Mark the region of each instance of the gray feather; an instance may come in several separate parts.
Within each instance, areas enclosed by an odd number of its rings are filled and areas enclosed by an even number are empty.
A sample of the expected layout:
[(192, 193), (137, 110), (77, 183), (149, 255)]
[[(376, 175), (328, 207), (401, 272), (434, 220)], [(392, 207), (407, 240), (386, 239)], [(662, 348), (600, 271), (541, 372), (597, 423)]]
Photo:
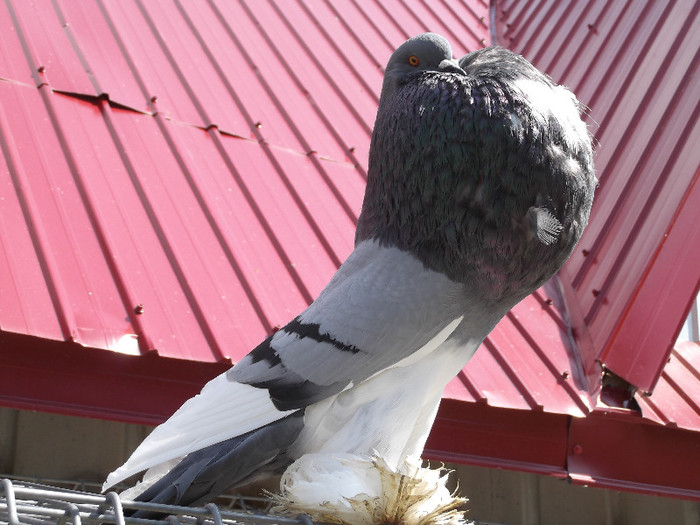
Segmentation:
[[(231, 487), (247, 483), (267, 474), (280, 472), (293, 461), (284, 454), (301, 431), (303, 424), (303, 412), (296, 412), (280, 420), (253, 431), (193, 452), (181, 460), (175, 467), (156, 483), (137, 497), (137, 501), (146, 501), (174, 505), (198, 505), (204, 503), (214, 495), (222, 493)], [(147, 511), (138, 511), (132, 515), (139, 518), (149, 517), (154, 518), (153, 514)]]
[(416, 257), (395, 248), (386, 248), (375, 242), (366, 242), (358, 246), (314, 303), (297, 318), (260, 345), (228, 372), (229, 380), (269, 389), (271, 398), (279, 410), (302, 408), (339, 392), (351, 384), (357, 384), (379, 371), (398, 362), (421, 348), (448, 324), (463, 315), (471, 329), (471, 334), (485, 336), (499, 317), (505, 313), (475, 302), (467, 287), (425, 267)]

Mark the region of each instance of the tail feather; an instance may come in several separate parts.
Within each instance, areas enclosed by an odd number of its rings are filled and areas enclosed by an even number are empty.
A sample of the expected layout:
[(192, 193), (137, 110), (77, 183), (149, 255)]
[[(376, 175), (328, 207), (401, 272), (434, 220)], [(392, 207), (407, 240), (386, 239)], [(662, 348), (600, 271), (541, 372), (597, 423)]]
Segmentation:
[(174, 415), (155, 429), (139, 446), (125, 463), (108, 476), (103, 488), (105, 490), (119, 482), (143, 471), (185, 456), (190, 453), (255, 430), (284, 417), (293, 411), (280, 411), (273, 405), (267, 390), (230, 381), (224, 372), (206, 384), (200, 394), (186, 401)]
[[(202, 504), (231, 488), (281, 472), (294, 460), (285, 453), (291, 444), (296, 440), (303, 426), (304, 411), (301, 410), (253, 431), (204, 448), (188, 454), (172, 469), (156, 482), (135, 498), (138, 501), (186, 506)], [(132, 516), (142, 518), (154, 516), (151, 511), (137, 511)]]

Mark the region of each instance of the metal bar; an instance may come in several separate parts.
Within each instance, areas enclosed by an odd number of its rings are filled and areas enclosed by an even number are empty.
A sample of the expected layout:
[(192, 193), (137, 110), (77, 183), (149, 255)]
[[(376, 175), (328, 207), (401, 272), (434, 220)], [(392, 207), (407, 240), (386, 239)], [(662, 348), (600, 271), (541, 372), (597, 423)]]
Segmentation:
[[(115, 491), (104, 495), (21, 482), (3, 478), (0, 482), (0, 525), (94, 525), (103, 524), (126, 525), (152, 525), (169, 523), (173, 525), (261, 525), (269, 524), (290, 525), (312, 525), (308, 516), (293, 518), (266, 514), (263, 510), (225, 510), (212, 503), (202, 507), (189, 507), (122, 500)], [(165, 519), (153, 519), (133, 518), (123, 514), (125, 510), (146, 510), (168, 515)], [(237, 500), (242, 509), (249, 509), (256, 504), (269, 503), (263, 498), (244, 498), (238, 495)]]

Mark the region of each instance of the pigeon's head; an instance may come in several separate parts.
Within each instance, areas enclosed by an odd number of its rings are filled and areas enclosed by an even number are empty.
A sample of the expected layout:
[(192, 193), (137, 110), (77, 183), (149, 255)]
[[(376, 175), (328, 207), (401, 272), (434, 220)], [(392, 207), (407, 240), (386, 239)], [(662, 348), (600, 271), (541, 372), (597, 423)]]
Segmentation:
[(408, 40), (398, 47), (391, 56), (387, 64), (382, 87), (381, 100), (385, 100), (391, 97), (401, 82), (405, 82), (409, 77), (419, 72), (430, 71), (437, 71), (464, 74), (464, 72), (452, 55), (452, 49), (450, 44), (443, 36), (433, 33), (423, 33)]
[[(568, 258), (588, 221), (595, 185), (591, 136), (581, 118), (579, 104), (569, 90), (557, 85), (518, 54), (501, 48), (486, 48), (470, 53), (458, 61), (463, 73), (455, 74), (451, 67), (441, 66), (452, 52), (442, 37), (422, 35), (402, 45), (391, 58), (387, 72), (392, 98), (380, 100), (370, 151), (367, 188), (355, 240), (373, 239), (411, 252), (429, 268), (445, 274), (453, 280), (471, 284), (484, 298), (500, 305), (513, 304), (547, 281)], [(420, 74), (407, 73), (412, 55), (430, 62)]]

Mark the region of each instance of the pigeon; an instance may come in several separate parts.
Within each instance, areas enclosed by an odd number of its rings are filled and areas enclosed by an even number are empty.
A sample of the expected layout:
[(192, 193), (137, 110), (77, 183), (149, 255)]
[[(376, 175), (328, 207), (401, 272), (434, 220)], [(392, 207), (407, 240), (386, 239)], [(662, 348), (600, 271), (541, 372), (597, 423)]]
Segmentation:
[(121, 497), (178, 505), (199, 505), (230, 488), (284, 473), (291, 464), (310, 458), (358, 457), (380, 462), (389, 471), (399, 472), (422, 453), (446, 384), (463, 368), (488, 334), (514, 305), (545, 283), (568, 258), (587, 224), (596, 184), (591, 137), (581, 117), (581, 107), (570, 90), (556, 84), (519, 55), (499, 47), (483, 48), (455, 61), (449, 42), (439, 34), (425, 33), (407, 40), (394, 51), (387, 64), (370, 146), (366, 191), (357, 225), (354, 249), (313, 303), (228, 370), (205, 385), (203, 389), (149, 435), (124, 464), (108, 476), (104, 490), (145, 470), (142, 482)]

